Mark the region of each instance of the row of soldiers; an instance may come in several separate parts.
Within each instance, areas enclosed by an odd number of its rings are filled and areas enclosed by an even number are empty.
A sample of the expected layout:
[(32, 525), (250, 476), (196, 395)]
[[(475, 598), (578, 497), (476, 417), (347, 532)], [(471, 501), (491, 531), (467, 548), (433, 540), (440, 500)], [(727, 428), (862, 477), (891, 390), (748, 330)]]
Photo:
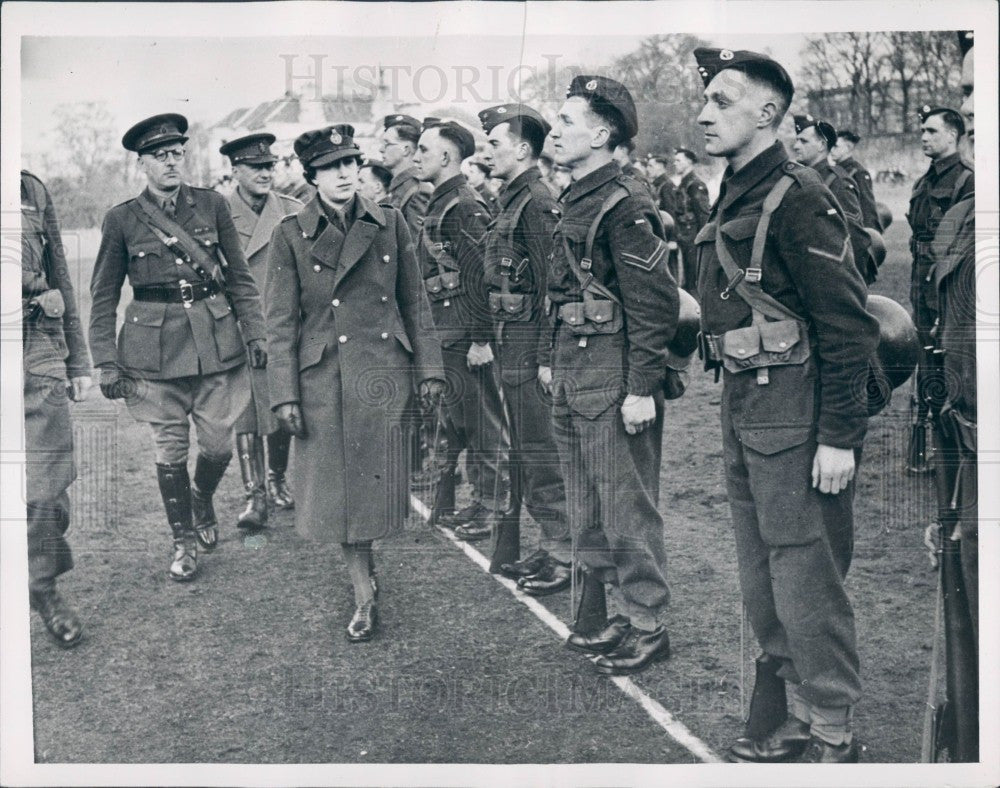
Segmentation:
[[(590, 656), (603, 675), (629, 675), (668, 658), (666, 552), (659, 500), (664, 401), (682, 392), (680, 330), (692, 313), (672, 271), (661, 202), (616, 162), (613, 152), (637, 136), (639, 117), (628, 89), (606, 76), (575, 77), (552, 124), (525, 104), (503, 104), (480, 112), (492, 175), (505, 183), (494, 210), (462, 173), (462, 162), (475, 154), (475, 137), (459, 123), (396, 114), (385, 118), (380, 163), (366, 168), (410, 226), (451, 393), (435, 411), (433, 449), (444, 456), (434, 475), (433, 520), (467, 540), (494, 538), (494, 570), (516, 579), (526, 593), (542, 596), (582, 583), (580, 606), (567, 646)], [(857, 391), (878, 346), (879, 324), (866, 309), (872, 233), (852, 231), (879, 218), (863, 210), (857, 181), (824, 163), (838, 139), (821, 120), (796, 117), (795, 163), (776, 134), (794, 94), (792, 80), (778, 62), (754, 52), (701, 48), (694, 52), (706, 99), (699, 117), (707, 154), (727, 160), (720, 193), (694, 237), (681, 237), (686, 214), (704, 213), (704, 184), (690, 186), (690, 211), (675, 210), (685, 280), (695, 286), (700, 308), (699, 349), (706, 368), (722, 378), (723, 453), (744, 601), (762, 650), (747, 733), (730, 750), (735, 760), (849, 762), (859, 759), (850, 721), (861, 691), (853, 612), (842, 584), (852, 557), (855, 476), (870, 410)], [(175, 544), (168, 572), (175, 581), (195, 578), (199, 553), (219, 543), (212, 497), (230, 459), (234, 424), (249, 507), (237, 524), (261, 528), (268, 513), (262, 438), (269, 435), (271, 498), (281, 506), (294, 504), (282, 480), (287, 450), (276, 436), (266, 386), (254, 372), (267, 367), (259, 261), (280, 219), (300, 206), (270, 189), (272, 135), (255, 134), (224, 145), (239, 186), (229, 198), (181, 183), (186, 119), (172, 114), (145, 119), (127, 132), (122, 145), (137, 154), (149, 188), (108, 212), (93, 276), (90, 345), (106, 398), (124, 398), (132, 416), (153, 429), (158, 482)], [(85, 397), (89, 367), (51, 205), (38, 179), (22, 175), (23, 215), (46, 217), (25, 235), (25, 324), (25, 405), (29, 447), (44, 445), (68, 472), (52, 474), (52, 457), (28, 460), (29, 552), (33, 605), (60, 646), (78, 643), (83, 628), (55, 590), (55, 578), (71, 566), (67, 544), (70, 435), (66, 403), (48, 396), (70, 374), (73, 400)], [(958, 231), (936, 254), (938, 342), (964, 382), (975, 360), (948, 343), (970, 343), (961, 287), (969, 276), (968, 235)], [(952, 494), (973, 508), (952, 505), (945, 523), (974, 550), (974, 388), (948, 393), (938, 410), (952, 413), (960, 473)], [(556, 201), (537, 166), (546, 142), (573, 179)], [(538, 548), (521, 560), (516, 533), (522, 503), (542, 529)], [(456, 510), (454, 490), (462, 450), (472, 491), (472, 504)], [(121, 334), (115, 338), (115, 312), (126, 276), (134, 289)], [(188, 475), (189, 419), (197, 430), (199, 451), (193, 476)], [(925, 113), (925, 138), (932, 138), (950, 110)], [(317, 131), (339, 145), (343, 126)], [(974, 561), (966, 564), (968, 594), (974, 599)]]

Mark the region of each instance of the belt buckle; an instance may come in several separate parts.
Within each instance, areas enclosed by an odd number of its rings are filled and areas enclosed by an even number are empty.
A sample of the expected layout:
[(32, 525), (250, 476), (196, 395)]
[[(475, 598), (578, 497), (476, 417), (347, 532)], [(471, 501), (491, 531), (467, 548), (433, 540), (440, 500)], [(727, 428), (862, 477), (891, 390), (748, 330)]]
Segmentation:
[(193, 285), (185, 280), (181, 280), (179, 284), (182, 303), (186, 309), (190, 309), (192, 304), (194, 303), (194, 294)]

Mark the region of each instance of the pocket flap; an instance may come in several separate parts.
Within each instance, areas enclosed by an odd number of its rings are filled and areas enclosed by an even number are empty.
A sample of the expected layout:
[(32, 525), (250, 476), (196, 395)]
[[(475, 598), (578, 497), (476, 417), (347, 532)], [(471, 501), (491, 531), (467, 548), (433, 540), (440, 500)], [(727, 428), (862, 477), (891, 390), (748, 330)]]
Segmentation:
[(226, 298), (220, 295), (214, 297), (210, 297), (204, 300), (210, 313), (217, 319), (225, 317), (233, 312)]
[(614, 310), (615, 304), (607, 300), (588, 300), (583, 302), (584, 314), (589, 321), (600, 324), (606, 323), (612, 320), (614, 316)]
[(148, 256), (159, 257), (164, 255), (169, 251), (161, 242), (155, 241), (149, 241), (137, 242), (128, 244), (128, 252), (130, 257), (144, 259)]
[(505, 313), (515, 314), (520, 313), (523, 309), (525, 301), (525, 294), (500, 294), (501, 307)]
[(203, 231), (196, 231), (194, 237), (197, 242), (206, 248), (210, 248), (218, 243), (218, 233), (214, 230), (205, 230)]
[(559, 318), (563, 321), (572, 325), (581, 325), (584, 321), (584, 315), (583, 304), (579, 302), (562, 304), (559, 308)]
[(321, 340), (309, 343), (299, 348), (298, 358), (300, 371), (308, 368), (319, 363), (322, 358), (326, 345), (326, 340)]
[(425, 281), (425, 287), (428, 292), (435, 294), (441, 292), (442, 288), (441, 277), (436, 275), (423, 280)]
[(753, 425), (739, 429), (740, 441), (749, 448), (761, 454), (772, 455), (800, 445), (810, 438), (812, 426)]
[(160, 302), (145, 302), (133, 301), (127, 307), (124, 320), (127, 325), (152, 326), (157, 327), (163, 325), (167, 304)]
[(749, 358), (758, 354), (760, 350), (760, 333), (756, 325), (752, 325), (745, 328), (737, 329), (726, 332), (723, 336), (723, 352), (730, 357), (741, 359)]
[(714, 221), (703, 226), (694, 238), (694, 244), (699, 244), (715, 240), (717, 226)]
[(755, 216), (749, 216), (732, 219), (721, 225), (721, 232), (729, 238), (735, 241), (744, 240), (751, 237), (755, 234), (759, 221), (759, 217)]
[(441, 272), (440, 277), (441, 283), (445, 289), (451, 290), (457, 288), (459, 284), (459, 272), (455, 271), (449, 272)]
[(501, 298), (502, 294), (495, 292), (489, 292), (489, 307), (492, 312), (500, 312), (503, 308), (503, 303)]
[(761, 343), (765, 351), (777, 353), (785, 352), (794, 346), (801, 339), (799, 322), (792, 320), (782, 320), (784, 321), (766, 322), (758, 325)]

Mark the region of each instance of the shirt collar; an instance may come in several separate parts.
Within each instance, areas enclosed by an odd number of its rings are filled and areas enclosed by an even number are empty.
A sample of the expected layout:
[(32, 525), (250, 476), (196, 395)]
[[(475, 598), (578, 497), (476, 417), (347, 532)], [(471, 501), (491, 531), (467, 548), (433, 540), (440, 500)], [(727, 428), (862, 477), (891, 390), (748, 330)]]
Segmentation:
[(937, 175), (941, 175), (960, 161), (960, 154), (957, 150), (956, 152), (947, 156), (939, 158), (933, 161), (931, 166)]
[(529, 186), (532, 182), (540, 180), (541, 175), (536, 166), (532, 167), (517, 176), (505, 186), (499, 195), (499, 200), (503, 208), (509, 206), (516, 196)]
[(560, 197), (567, 203), (573, 202), (594, 190), (618, 177), (622, 172), (618, 163), (612, 160), (586, 175), (582, 179), (572, 182)]
[(732, 168), (727, 166), (723, 176), (722, 187), (723, 191), (718, 202), (721, 211), (726, 208), (779, 167), (790, 161), (787, 152), (780, 140), (776, 140), (773, 144), (760, 153), (737, 172), (733, 173)]
[(430, 206), (442, 199), (449, 193), (458, 189), (467, 183), (465, 176), (459, 173), (445, 181), (435, 188), (430, 200), (428, 208), (428, 213), (430, 210)]
[(389, 192), (394, 191), (407, 181), (416, 179), (415, 172), (415, 168), (411, 165), (409, 165), (400, 170), (392, 176), (389, 186)]

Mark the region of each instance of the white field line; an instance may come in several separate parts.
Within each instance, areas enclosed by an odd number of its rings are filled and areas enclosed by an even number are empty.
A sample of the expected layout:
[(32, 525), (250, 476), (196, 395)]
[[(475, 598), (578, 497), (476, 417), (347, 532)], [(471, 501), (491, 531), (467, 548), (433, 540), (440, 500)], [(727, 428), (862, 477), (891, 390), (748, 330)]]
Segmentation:
[[(650, 697), (626, 676), (609, 678), (625, 695), (636, 702), (670, 737), (704, 763), (720, 763), (724, 762), (708, 745), (694, 734), (657, 701)], [(522, 592), (514, 581), (500, 575), (490, 575), (503, 586), (561, 639), (565, 640), (570, 634), (569, 628), (534, 598)], [(459, 539), (449, 530), (440, 526), (434, 527), (481, 569), (488, 574), (490, 561), (471, 545)], [(430, 519), (430, 509), (415, 496), (411, 495), (410, 499), (412, 507), (426, 521)]]

